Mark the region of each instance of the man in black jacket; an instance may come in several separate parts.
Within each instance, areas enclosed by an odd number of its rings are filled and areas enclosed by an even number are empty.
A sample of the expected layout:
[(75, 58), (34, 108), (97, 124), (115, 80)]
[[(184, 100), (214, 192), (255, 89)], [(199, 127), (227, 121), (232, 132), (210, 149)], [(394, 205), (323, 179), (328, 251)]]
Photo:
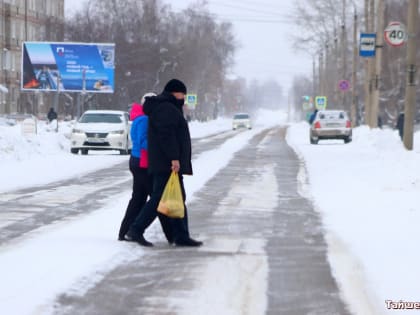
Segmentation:
[(164, 231), (172, 228), (173, 243), (178, 246), (201, 246), (202, 242), (192, 239), (189, 234), (187, 210), (185, 206), (185, 216), (181, 219), (170, 219), (157, 212), (157, 207), (161, 198), (164, 188), (172, 171), (178, 172), (184, 201), (186, 196), (183, 181), (183, 174), (188, 175), (192, 175), (191, 153), (191, 140), (188, 125), (183, 115), (183, 108), (185, 97), (187, 91), (184, 83), (176, 79), (172, 79), (166, 85), (163, 92), (159, 95), (154, 97), (147, 97), (143, 107), (143, 112), (149, 117), (148, 138), (148, 148), (149, 170), (153, 177), (153, 189), (149, 200), (145, 205), (125, 236), (127, 240), (136, 242), (143, 246), (153, 246), (153, 244), (147, 241), (143, 235), (146, 229), (159, 214)]
[(47, 115), (47, 117), (49, 121), (50, 122), (51, 122), (56, 119), (57, 119), (57, 114), (54, 109), (54, 108), (51, 107)]

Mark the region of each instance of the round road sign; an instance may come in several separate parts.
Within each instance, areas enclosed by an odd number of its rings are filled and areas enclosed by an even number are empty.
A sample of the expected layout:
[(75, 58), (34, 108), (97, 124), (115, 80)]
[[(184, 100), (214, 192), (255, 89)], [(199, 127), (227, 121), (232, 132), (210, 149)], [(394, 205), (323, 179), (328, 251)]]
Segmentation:
[(338, 86), (340, 90), (344, 92), (344, 91), (348, 91), (350, 88), (350, 82), (347, 80), (340, 80)]
[(405, 26), (400, 22), (395, 21), (389, 23), (384, 32), (384, 37), (387, 43), (392, 46), (402, 46), (405, 42), (407, 39), (407, 34)]

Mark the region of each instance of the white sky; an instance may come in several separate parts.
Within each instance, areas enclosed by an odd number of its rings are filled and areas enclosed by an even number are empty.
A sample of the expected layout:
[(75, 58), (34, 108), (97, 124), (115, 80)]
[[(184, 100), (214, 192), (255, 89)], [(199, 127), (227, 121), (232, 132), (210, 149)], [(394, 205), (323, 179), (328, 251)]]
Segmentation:
[[(418, 250), (420, 211), (418, 196), (420, 189), (420, 132), (415, 133), (414, 151), (405, 151), (396, 130), (386, 129), (370, 129), (364, 126), (353, 129), (353, 142), (344, 145), (342, 141), (320, 141), (319, 145), (309, 145), (308, 123), (302, 122), (290, 125), (286, 140), (295, 150), (302, 161), (298, 175), (298, 192), (313, 202), (315, 209), (319, 212), (328, 247), (328, 258), (344, 299), (349, 304), (354, 314), (378, 315), (391, 314), (403, 315), (408, 313), (402, 310), (386, 310), (385, 300), (419, 302), (420, 254)], [(110, 196), (104, 208), (74, 219), (53, 223), (17, 239), (12, 244), (0, 247), (0, 278), (3, 284), (0, 288), (0, 303), (4, 314), (36, 314), (40, 312), (47, 314), (56, 296), (64, 292), (83, 292), (100, 280), (102, 275), (128, 260), (139, 259), (148, 253), (139, 248), (134, 252), (130, 246), (114, 241), (121, 215), (121, 205), (126, 203), (130, 195), (130, 186), (127, 191), (117, 196)], [(83, 192), (66, 189), (65, 195), (60, 187), (39, 192), (38, 196), (26, 195), (18, 196), (9, 191), (17, 187), (32, 186), (75, 176), (100, 167), (109, 167), (115, 163), (127, 160), (127, 156), (109, 155), (99, 152), (85, 156), (69, 154), (69, 140), (65, 135), (71, 131), (71, 122), (60, 123), (59, 133), (49, 132), (44, 122), (40, 122), (38, 135), (27, 139), (22, 137), (19, 126), (0, 125), (0, 172), (7, 181), (0, 181), (0, 199), (5, 200), (39, 198), (66, 198), (71, 204), (71, 190), (76, 197), (98, 187), (83, 187)], [(196, 284), (192, 295), (181, 296), (179, 301), (186, 309), (178, 314), (191, 314), (189, 306), (208, 310), (208, 299), (196, 298), (205, 296), (218, 297), (221, 302), (217, 309), (221, 315), (235, 314), (230, 293), (237, 292), (239, 301), (261, 307), (265, 305), (268, 266), (266, 261), (235, 259), (211, 259)], [(234, 157), (235, 152), (248, 145), (253, 136), (268, 128), (285, 123), (285, 114), (281, 112), (260, 111), (253, 130), (236, 133), (220, 146), (197, 156), (193, 162), (196, 175), (185, 179), (189, 200)], [(231, 186), (228, 197), (245, 191), (250, 196), (261, 196), (268, 211), (275, 211), (277, 195), (281, 194), (268, 164), (260, 169), (260, 178), (253, 183), (239, 182)], [(200, 137), (223, 130), (231, 132), (231, 119), (220, 119), (204, 123), (194, 122), (190, 124), (192, 137)], [(32, 213), (9, 213), (5, 210), (0, 213), (0, 222), (3, 226)], [(152, 241), (163, 241), (160, 231), (156, 225), (146, 237)], [(220, 286), (216, 280), (222, 267), (228, 276), (229, 286)], [(248, 244), (263, 252), (265, 246), (261, 239), (255, 244), (250, 239)], [(258, 273), (243, 272), (244, 267), (262, 266)], [(243, 207), (249, 210), (255, 200), (243, 198)], [(225, 203), (221, 202), (216, 214), (223, 215)], [(251, 287), (251, 295), (243, 293), (240, 288)], [(100, 221), (103, 228), (99, 231), (93, 228)], [(230, 246), (234, 244), (220, 242), (219, 246)], [(256, 310), (251, 314), (263, 314), (262, 310)], [(255, 150), (264, 150), (264, 145), (259, 145)]]
[[(293, 77), (298, 74), (310, 74), (312, 61), (309, 55), (305, 55), (301, 52), (297, 53), (292, 50), (292, 38), (294, 30), (292, 23), (286, 21), (286, 15), (290, 14), (294, 0), (266, 0), (262, 1), (252, 0), (208, 0), (210, 11), (218, 15), (220, 19), (228, 20), (233, 22), (237, 40), (241, 46), (236, 54), (234, 74), (244, 77), (248, 80), (255, 78), (259, 80), (276, 79), (283, 87), (286, 93), (290, 87)], [(161, 0), (165, 2), (170, 3), (175, 10), (182, 10), (195, 0)], [(66, 10), (79, 7), (85, 0), (66, 0)], [(278, 21), (270, 24), (266, 21)]]

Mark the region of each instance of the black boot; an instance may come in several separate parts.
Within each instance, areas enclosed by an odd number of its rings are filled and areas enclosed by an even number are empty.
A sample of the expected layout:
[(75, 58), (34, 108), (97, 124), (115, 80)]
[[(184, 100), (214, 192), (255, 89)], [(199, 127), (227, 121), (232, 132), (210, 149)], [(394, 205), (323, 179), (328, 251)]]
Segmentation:
[(125, 240), (132, 242), (136, 242), (142, 246), (148, 247), (152, 247), (154, 246), (153, 243), (150, 242), (145, 239), (143, 235), (137, 235), (129, 231), (125, 236)]
[(191, 238), (187, 238), (189, 239), (175, 241), (175, 245), (177, 246), (190, 247), (198, 247), (203, 245), (203, 242), (195, 240)]

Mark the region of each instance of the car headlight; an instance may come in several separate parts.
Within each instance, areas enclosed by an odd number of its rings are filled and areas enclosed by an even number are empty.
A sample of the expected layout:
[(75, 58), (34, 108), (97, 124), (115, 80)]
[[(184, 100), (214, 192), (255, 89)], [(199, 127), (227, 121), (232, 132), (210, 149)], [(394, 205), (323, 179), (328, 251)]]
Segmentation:
[(81, 134), (83, 134), (85, 132), (79, 129), (74, 129), (73, 128), (72, 133)]
[(111, 134), (124, 134), (124, 130), (117, 130), (115, 131), (108, 132)]

